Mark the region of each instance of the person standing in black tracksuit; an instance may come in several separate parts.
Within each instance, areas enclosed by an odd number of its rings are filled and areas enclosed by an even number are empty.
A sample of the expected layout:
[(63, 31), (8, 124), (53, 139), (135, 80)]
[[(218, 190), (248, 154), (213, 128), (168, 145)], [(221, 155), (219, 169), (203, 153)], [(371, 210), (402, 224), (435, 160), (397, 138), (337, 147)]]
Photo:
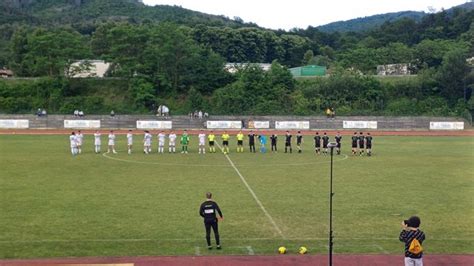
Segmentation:
[(256, 135), (252, 132), (254, 131), (250, 131), (249, 135), (248, 133), (249, 142), (250, 152), (256, 153), (255, 148), (255, 141)]
[(211, 241), (210, 238), (211, 228), (213, 229), (216, 241), (217, 249), (221, 249), (219, 234), (218, 229), (218, 219), (216, 213), (216, 211), (219, 215), (221, 220), (223, 219), (223, 215), (217, 203), (212, 200), (212, 193), (208, 192), (206, 194), (206, 200), (201, 204), (199, 212), (200, 216), (204, 218), (204, 222), (206, 233), (206, 238), (208, 249), (212, 249)]
[(272, 152), (277, 152), (277, 142), (278, 136), (276, 134), (272, 134), (270, 138), (271, 140), (271, 148)]

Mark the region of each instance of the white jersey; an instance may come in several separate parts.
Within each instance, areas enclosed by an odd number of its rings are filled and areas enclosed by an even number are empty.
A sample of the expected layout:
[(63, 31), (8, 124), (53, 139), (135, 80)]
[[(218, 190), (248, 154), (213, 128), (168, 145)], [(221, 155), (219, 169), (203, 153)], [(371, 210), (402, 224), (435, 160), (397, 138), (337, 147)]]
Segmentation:
[(70, 144), (71, 148), (76, 148), (77, 146), (77, 140), (75, 135), (71, 135), (69, 136)]
[(101, 134), (99, 133), (94, 133), (94, 143), (96, 146), (100, 146), (101, 144)]
[(127, 137), (127, 145), (132, 145), (133, 143), (133, 134), (129, 133), (128, 133), (126, 137)]
[(76, 134), (77, 145), (81, 146), (83, 142), (83, 135), (81, 132), (80, 134)]
[(172, 133), (174, 134), (170, 134), (169, 137), (169, 145), (171, 146), (175, 146), (176, 141), (177, 137), (176, 134)]
[(114, 145), (115, 145), (115, 140), (116, 136), (113, 134), (109, 134), (108, 137), (108, 144), (109, 146)]
[(144, 138), (144, 146), (151, 146), (152, 136), (151, 134), (147, 133), (145, 133)]
[(202, 133), (198, 135), (199, 141), (199, 145), (201, 146), (205, 145), (206, 137), (206, 135)]
[(165, 144), (165, 139), (166, 135), (164, 133), (160, 133), (159, 132), (158, 137), (159, 146), (164, 146)]

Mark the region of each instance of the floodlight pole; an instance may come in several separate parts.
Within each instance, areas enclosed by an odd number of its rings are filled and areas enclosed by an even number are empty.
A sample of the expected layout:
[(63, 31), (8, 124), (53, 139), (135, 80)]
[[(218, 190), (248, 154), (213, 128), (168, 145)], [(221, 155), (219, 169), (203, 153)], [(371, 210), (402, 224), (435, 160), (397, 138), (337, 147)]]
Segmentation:
[(333, 266), (332, 265), (333, 241), (332, 217), (333, 195), (334, 197), (333, 188), (333, 154), (334, 148), (338, 145), (335, 143), (329, 143), (328, 147), (330, 148), (330, 158), (331, 156), (330, 164), (330, 185), (329, 204), (330, 202), (329, 211), (329, 266)]

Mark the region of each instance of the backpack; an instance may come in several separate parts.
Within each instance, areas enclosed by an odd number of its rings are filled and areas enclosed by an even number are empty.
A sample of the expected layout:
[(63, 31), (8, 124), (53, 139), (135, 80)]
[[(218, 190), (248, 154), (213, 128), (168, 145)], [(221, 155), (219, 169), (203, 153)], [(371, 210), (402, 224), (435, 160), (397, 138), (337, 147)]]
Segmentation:
[(411, 241), (408, 251), (413, 254), (416, 255), (420, 254), (423, 250), (423, 248), (420, 242), (415, 238)]

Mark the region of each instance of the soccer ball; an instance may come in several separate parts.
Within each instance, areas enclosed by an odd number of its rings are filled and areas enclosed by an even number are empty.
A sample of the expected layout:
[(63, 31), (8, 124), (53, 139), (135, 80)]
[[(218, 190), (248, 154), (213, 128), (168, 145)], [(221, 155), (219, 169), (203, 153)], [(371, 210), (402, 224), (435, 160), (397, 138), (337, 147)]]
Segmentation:
[(299, 249), (298, 253), (303, 255), (304, 254), (308, 253), (307, 252), (307, 248), (303, 246), (302, 245)]
[(227, 155), (227, 152), (224, 152), (225, 155)]
[(278, 253), (281, 254), (285, 254), (287, 251), (286, 247), (282, 246), (278, 248)]

